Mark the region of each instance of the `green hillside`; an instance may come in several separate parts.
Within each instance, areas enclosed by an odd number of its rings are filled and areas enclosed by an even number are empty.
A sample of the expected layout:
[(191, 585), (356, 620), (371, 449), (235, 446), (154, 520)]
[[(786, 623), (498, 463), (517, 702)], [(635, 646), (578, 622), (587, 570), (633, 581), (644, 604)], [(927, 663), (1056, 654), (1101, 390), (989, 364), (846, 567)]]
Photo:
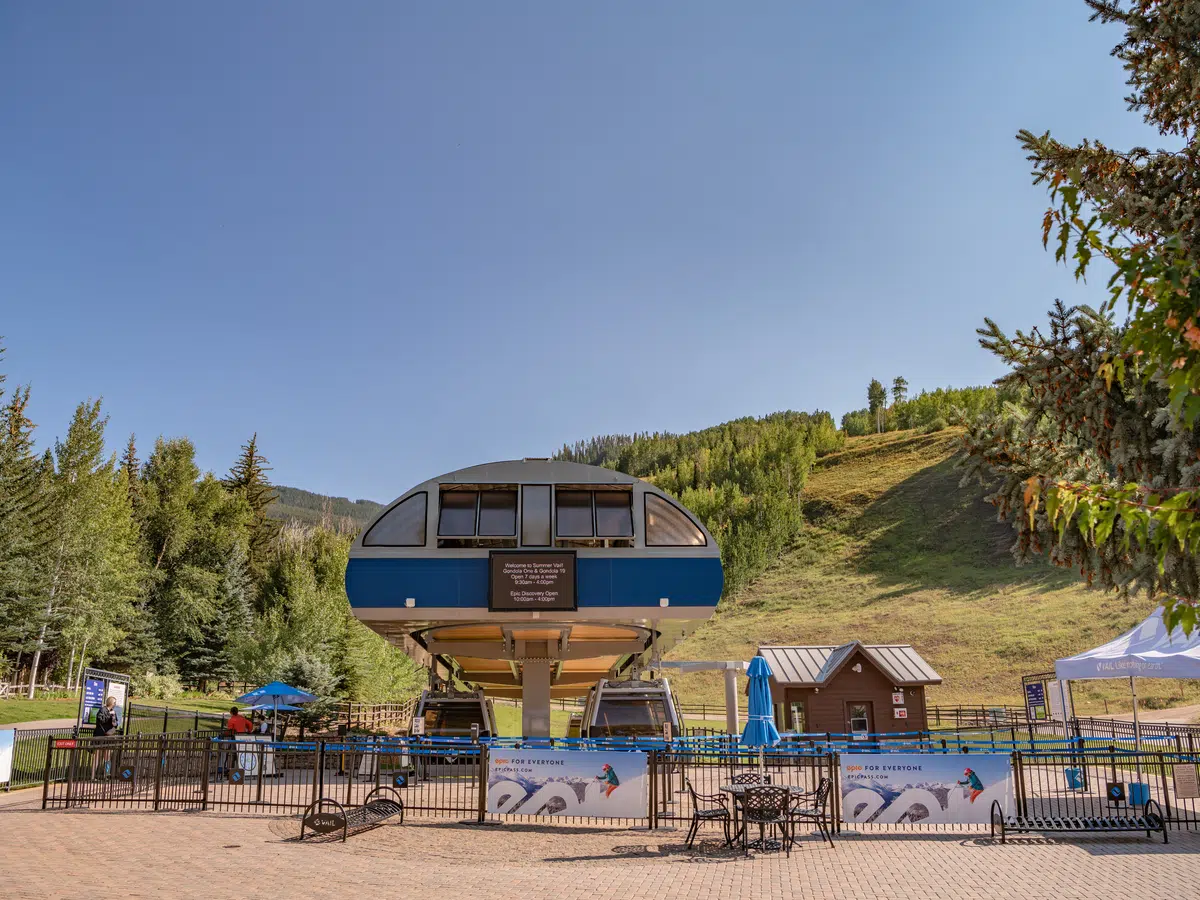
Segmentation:
[(331, 497), (292, 487), (274, 486), (278, 498), (268, 509), (268, 515), (279, 520), (295, 520), (310, 524), (322, 524), (325, 519), (332, 518), (332, 524), (342, 526), (349, 530), (361, 529), (383, 508), (383, 504), (363, 499), (352, 501), (343, 497)]
[[(849, 439), (844, 449), (817, 459), (800, 498), (806, 522), (799, 536), (775, 563), (747, 587), (723, 601), (716, 616), (670, 652), (673, 659), (748, 659), (758, 643), (906, 642), (914, 644), (944, 678), (944, 686), (932, 690), (932, 703), (1020, 702), (1020, 675), (1049, 670), (1055, 657), (1094, 646), (1138, 622), (1155, 604), (1142, 598), (1128, 603), (1084, 587), (1074, 573), (1039, 563), (1017, 568), (1008, 549), (1014, 539), (1010, 527), (997, 522), (978, 487), (961, 488), (954, 462), (961, 431), (950, 428), (930, 435), (908, 430)], [(1108, 698), (1110, 710), (1129, 709), (1126, 684), (1112, 680), (1076, 693), (1081, 704), (1103, 712), (1102, 698)], [(706, 674), (677, 679), (679, 692), (688, 700), (721, 701), (720, 677)], [(1181, 695), (1180, 682), (1142, 681), (1152, 704), (1200, 695), (1200, 688)]]

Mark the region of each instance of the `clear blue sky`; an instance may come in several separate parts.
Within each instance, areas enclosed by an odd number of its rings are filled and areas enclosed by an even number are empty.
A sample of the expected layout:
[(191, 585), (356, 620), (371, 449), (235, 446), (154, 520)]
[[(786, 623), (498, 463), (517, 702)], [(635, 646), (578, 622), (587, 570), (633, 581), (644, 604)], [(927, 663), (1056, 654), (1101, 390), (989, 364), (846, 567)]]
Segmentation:
[(989, 382), (1001, 372), (973, 335), (987, 314), (1009, 329), (1037, 324), (1053, 299), (1096, 299), (1040, 248), (1039, 221), (1047, 202), (1012, 136), (1021, 126), (1121, 145), (1159, 142), (1124, 105), (1124, 72), (1108, 54), (1121, 32), (1089, 22), (1083, 2), (611, 3), (10, 3), (0, 6), (0, 333), (6, 337), (8, 383), (29, 382), (42, 445), (61, 435), (77, 401), (103, 395), (114, 449), (133, 431), (146, 451), (158, 434), (191, 436), (202, 466), (222, 472), (255, 430), (281, 484), (386, 501), (424, 478), (483, 460), (549, 454), (565, 441), (600, 433), (695, 428), (784, 408), (844, 411), (864, 405), (867, 380), (905, 375), (913, 389)]

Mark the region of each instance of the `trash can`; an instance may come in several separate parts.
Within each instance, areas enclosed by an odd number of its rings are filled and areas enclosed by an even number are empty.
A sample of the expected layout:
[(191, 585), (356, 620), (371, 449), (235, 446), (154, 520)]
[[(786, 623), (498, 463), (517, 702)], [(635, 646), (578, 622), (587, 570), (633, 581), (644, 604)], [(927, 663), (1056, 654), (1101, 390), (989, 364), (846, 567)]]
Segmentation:
[(1064, 768), (1064, 774), (1068, 790), (1082, 790), (1084, 787), (1082, 770), (1079, 768)]
[(1150, 798), (1149, 791), (1149, 786), (1145, 783), (1136, 782), (1129, 784), (1129, 801), (1131, 805), (1138, 806), (1145, 806)]

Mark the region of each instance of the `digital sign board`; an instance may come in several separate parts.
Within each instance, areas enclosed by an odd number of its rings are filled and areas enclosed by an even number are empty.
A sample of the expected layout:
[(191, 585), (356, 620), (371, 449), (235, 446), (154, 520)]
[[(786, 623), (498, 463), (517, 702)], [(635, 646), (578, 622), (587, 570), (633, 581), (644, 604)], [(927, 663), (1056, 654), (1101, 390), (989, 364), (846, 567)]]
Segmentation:
[(520, 611), (574, 611), (577, 607), (576, 580), (576, 556), (574, 552), (547, 552), (493, 551), (489, 557), (489, 610), (505, 612)]

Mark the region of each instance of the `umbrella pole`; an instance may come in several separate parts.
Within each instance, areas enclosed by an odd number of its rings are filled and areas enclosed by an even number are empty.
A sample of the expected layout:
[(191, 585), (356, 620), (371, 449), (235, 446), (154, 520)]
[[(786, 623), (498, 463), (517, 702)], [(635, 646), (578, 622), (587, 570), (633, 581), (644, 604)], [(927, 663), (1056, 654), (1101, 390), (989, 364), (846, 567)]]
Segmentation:
[(277, 734), (278, 722), (278, 699), (276, 696), (273, 700), (273, 723), (272, 732), (273, 742), (278, 740)]

